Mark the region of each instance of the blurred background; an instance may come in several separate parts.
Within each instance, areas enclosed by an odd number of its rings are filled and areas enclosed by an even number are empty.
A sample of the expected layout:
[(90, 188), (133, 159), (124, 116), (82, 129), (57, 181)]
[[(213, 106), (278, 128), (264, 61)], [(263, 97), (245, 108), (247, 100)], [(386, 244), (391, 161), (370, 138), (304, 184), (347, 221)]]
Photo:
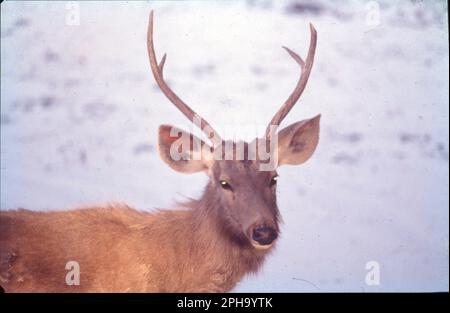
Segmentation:
[(185, 1), (155, 2), (2, 2), (1, 10), (1, 209), (60, 210), (110, 202), (124, 202), (141, 210), (167, 208), (186, 197), (199, 197), (207, 181), (205, 174), (186, 175), (174, 172), (160, 160), (156, 150), (158, 125), (173, 124), (186, 129), (191, 127), (185, 118), (159, 91), (151, 74), (146, 49), (146, 32), (149, 10), (155, 10), (155, 49), (159, 58), (167, 51), (165, 77), (175, 92), (228, 138), (250, 139), (262, 134), (265, 126), (296, 85), (299, 68), (280, 46), (286, 45), (306, 58), (309, 41), (309, 21), (314, 24), (318, 33), (318, 43), (313, 71), (304, 94), (281, 126), (322, 113), (321, 140), (314, 156), (304, 166), (279, 168), (278, 205), (283, 217), (282, 234), (277, 247), (258, 274), (246, 277), (233, 291), (247, 291), (449, 291), (449, 66), (447, 1), (257, 1), (203, 2)]

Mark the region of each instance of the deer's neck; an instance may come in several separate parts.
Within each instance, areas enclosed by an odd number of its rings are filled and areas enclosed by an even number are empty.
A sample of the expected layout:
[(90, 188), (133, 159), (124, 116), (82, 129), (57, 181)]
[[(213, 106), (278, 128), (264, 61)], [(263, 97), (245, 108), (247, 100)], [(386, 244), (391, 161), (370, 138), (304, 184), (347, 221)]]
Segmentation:
[(226, 286), (225, 289), (230, 289), (247, 273), (257, 271), (263, 261), (267, 251), (257, 250), (250, 245), (246, 239), (230, 232), (220, 214), (222, 208), (219, 200), (214, 197), (215, 193), (213, 192), (212, 187), (208, 185), (203, 196), (200, 200), (192, 202), (190, 206), (192, 210), (193, 238), (192, 254), (197, 255), (202, 255), (207, 265), (208, 270), (213, 271), (212, 275), (222, 275), (221, 279)]

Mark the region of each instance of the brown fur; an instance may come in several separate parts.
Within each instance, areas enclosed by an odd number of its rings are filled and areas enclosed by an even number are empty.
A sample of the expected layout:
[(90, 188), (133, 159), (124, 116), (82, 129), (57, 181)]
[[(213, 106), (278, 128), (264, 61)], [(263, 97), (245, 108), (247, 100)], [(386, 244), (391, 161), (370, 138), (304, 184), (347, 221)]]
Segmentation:
[[(161, 211), (154, 213), (139, 212), (124, 205), (112, 205), (102, 208), (87, 208), (78, 210), (58, 212), (36, 212), (25, 210), (0, 212), (0, 256), (0, 283), (7, 292), (191, 292), (222, 292), (230, 290), (246, 272), (256, 271), (264, 257), (265, 253), (231, 239), (220, 226), (212, 208), (206, 211), (204, 205), (211, 201), (206, 199), (202, 201), (194, 201), (189, 204), (193, 210)], [(70, 259), (80, 263), (81, 277), (79, 286), (67, 286), (65, 282), (65, 265)]]

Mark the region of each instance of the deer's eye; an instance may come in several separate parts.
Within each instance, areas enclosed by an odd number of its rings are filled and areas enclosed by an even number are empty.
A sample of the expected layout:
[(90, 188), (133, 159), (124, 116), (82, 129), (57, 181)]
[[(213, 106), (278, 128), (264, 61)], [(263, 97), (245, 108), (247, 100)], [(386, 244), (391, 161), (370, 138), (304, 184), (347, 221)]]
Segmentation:
[(220, 180), (220, 184), (222, 188), (228, 190), (232, 190), (232, 188), (230, 184), (225, 180)]
[(274, 176), (274, 178), (273, 176), (270, 182), (270, 185), (271, 187), (277, 184), (278, 176)]

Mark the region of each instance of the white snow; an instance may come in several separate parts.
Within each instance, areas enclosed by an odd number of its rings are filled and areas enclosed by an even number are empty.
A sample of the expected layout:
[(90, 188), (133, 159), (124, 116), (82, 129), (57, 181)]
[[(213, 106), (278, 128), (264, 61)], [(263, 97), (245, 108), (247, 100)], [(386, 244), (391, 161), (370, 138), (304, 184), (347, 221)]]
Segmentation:
[[(2, 2), (1, 8), (1, 209), (24, 207), (35, 210), (64, 209), (115, 201), (125, 202), (142, 210), (168, 208), (186, 196), (199, 197), (207, 180), (204, 174), (185, 175), (174, 172), (160, 160), (156, 152), (156, 131), (160, 124), (173, 124), (186, 129), (190, 126), (157, 88), (150, 72), (146, 49), (146, 30), (149, 11), (155, 9), (155, 38), (157, 56), (168, 53), (164, 76), (180, 96), (219, 130), (248, 139), (263, 132), (264, 127), (292, 90), (298, 78), (298, 67), (280, 46), (286, 45), (305, 57), (309, 43), (309, 21), (318, 30), (318, 44), (314, 68), (307, 87), (300, 101), (284, 121), (284, 125), (321, 113), (321, 140), (314, 156), (303, 166), (280, 168), (278, 199), (284, 222), (278, 246), (259, 273), (243, 280), (233, 291), (449, 291), (449, 79), (447, 3), (439, 1), (398, 1), (300, 2), (310, 12), (298, 12), (303, 8), (292, 1), (202, 2), (178, 2), (85, 2), (79, 4), (80, 22), (78, 26), (66, 25), (66, 16), (71, 13), (64, 2)], [(371, 260), (380, 264), (380, 286), (366, 285), (366, 264)], [(374, 3), (380, 7), (380, 25), (374, 25), (370, 17)]]

